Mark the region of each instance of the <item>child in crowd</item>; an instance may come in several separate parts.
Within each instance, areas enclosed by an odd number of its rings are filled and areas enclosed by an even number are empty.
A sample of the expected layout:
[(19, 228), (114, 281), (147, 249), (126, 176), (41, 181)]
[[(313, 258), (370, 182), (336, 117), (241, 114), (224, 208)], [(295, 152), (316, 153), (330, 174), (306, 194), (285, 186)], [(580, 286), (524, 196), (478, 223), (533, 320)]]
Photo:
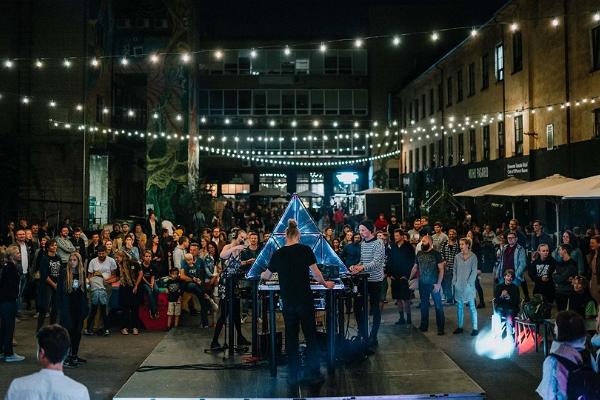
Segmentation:
[(166, 285), (168, 293), (168, 306), (167, 317), (168, 315), (167, 326), (169, 330), (173, 326), (178, 327), (180, 315), (181, 315), (181, 302), (182, 290), (180, 286), (179, 275), (179, 270), (176, 268), (171, 268), (169, 272), (169, 277), (166, 282)]
[(590, 293), (588, 280), (582, 276), (576, 276), (572, 279), (573, 291), (569, 296), (568, 305), (567, 309), (575, 312), (581, 316), (585, 321), (586, 331), (595, 333), (596, 323), (595, 319), (597, 315), (597, 306), (596, 302)]
[(515, 277), (515, 272), (511, 269), (507, 269), (504, 273), (504, 282), (497, 285), (494, 292), (495, 311), (502, 317), (506, 318), (512, 334), (513, 323), (513, 319), (519, 311), (520, 305), (520, 300), (519, 287), (514, 284), (513, 281)]

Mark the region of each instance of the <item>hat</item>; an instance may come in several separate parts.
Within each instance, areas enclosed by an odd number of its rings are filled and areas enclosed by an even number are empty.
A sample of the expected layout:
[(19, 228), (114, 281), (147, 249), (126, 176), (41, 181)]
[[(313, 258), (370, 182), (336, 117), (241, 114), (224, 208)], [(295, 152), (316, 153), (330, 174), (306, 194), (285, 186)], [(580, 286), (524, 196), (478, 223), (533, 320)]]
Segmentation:
[(368, 220), (364, 220), (358, 225), (361, 225), (368, 229), (371, 232), (373, 232), (374, 228), (374, 225), (372, 221)]
[(177, 236), (181, 236), (183, 235), (183, 231), (182, 229), (178, 229), (174, 231), (179, 235)]

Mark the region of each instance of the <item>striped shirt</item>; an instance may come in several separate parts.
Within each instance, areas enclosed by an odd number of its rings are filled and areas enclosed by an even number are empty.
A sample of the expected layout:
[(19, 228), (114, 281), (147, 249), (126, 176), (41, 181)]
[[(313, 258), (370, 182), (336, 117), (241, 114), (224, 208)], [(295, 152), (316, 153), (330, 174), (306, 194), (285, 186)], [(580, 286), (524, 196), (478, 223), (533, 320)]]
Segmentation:
[(361, 241), (361, 251), (360, 264), (365, 267), (364, 271), (370, 273), (368, 280), (370, 282), (381, 282), (384, 278), (385, 256), (385, 246), (382, 240), (374, 238), (368, 241), (365, 240)]

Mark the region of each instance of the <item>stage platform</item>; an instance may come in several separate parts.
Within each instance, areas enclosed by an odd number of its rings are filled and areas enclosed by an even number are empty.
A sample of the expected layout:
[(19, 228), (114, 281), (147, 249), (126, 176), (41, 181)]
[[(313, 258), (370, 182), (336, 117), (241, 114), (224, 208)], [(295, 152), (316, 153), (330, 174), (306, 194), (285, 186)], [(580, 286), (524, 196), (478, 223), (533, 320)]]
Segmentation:
[[(249, 370), (209, 370), (195, 371), (176, 369), (157, 370), (146, 372), (135, 372), (116, 395), (115, 399), (148, 399), (185, 398), (189, 399), (276, 398), (321, 398), (344, 399), (354, 398), (387, 399), (414, 399), (443, 397), (447, 399), (485, 399), (484, 391), (441, 350), (414, 328), (384, 325), (380, 332), (378, 352), (359, 364), (338, 366), (333, 373), (327, 374), (324, 365), (322, 369), (326, 377), (326, 382), (318, 387), (301, 386), (291, 391), (287, 385), (286, 366), (279, 366), (277, 378), (270, 377), (268, 368)], [(141, 366), (169, 366), (187, 364), (227, 363), (223, 358), (223, 353), (207, 354), (203, 351), (209, 344), (211, 331), (188, 327), (181, 327), (168, 333)], [(244, 356), (236, 355), (233, 362), (241, 362)]]

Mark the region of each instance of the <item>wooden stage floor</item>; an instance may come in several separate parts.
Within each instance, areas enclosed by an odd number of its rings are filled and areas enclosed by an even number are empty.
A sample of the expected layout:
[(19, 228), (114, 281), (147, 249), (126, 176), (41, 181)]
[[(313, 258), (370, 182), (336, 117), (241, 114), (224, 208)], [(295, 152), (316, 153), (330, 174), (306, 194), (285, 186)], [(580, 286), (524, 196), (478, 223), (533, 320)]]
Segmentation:
[[(325, 383), (318, 387), (309, 387), (302, 385), (293, 390), (288, 388), (286, 366), (279, 366), (277, 378), (270, 377), (268, 368), (249, 370), (208, 370), (196, 371), (176, 369), (157, 370), (146, 372), (135, 372), (117, 394), (115, 399), (145, 399), (176, 398), (201, 399), (215, 398), (332, 398), (411, 399), (443, 397), (447, 399), (485, 399), (484, 391), (441, 350), (414, 328), (385, 324), (380, 328), (378, 352), (359, 364), (338, 366), (334, 372), (327, 374), (323, 363), (322, 370), (326, 377)], [(204, 364), (223, 363), (223, 354), (205, 354), (204, 349), (208, 347), (212, 330), (201, 330), (197, 328), (181, 327), (168, 333), (141, 366), (169, 366), (187, 364)], [(234, 362), (241, 362), (243, 356), (236, 355)]]

